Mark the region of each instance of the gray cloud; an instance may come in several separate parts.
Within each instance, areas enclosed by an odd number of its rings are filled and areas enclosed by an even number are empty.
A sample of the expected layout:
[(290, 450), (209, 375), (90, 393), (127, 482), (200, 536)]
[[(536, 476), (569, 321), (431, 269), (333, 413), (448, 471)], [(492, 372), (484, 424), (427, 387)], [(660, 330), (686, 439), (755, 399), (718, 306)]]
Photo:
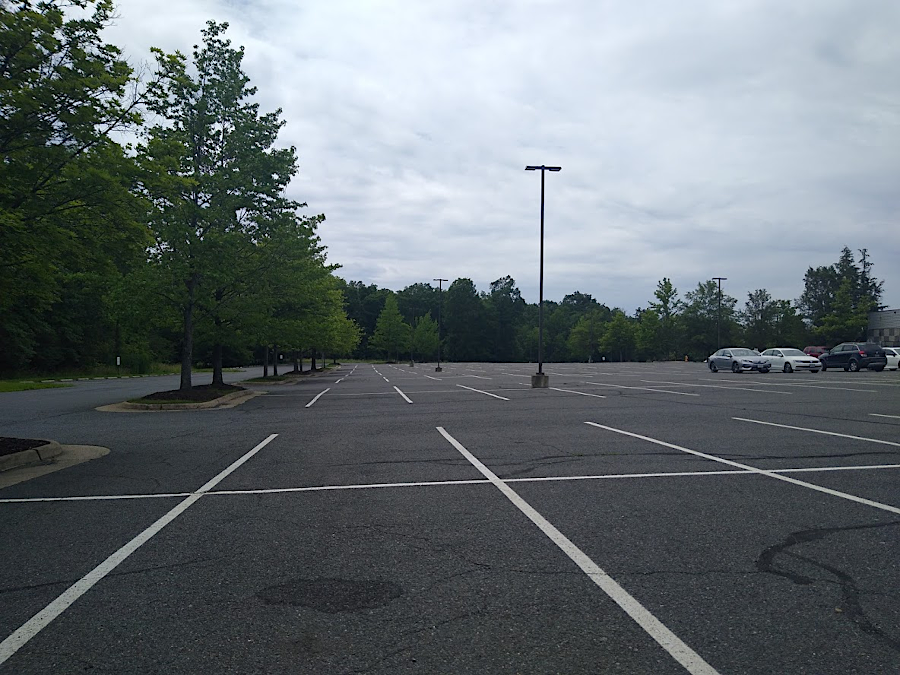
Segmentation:
[(628, 310), (646, 305), (659, 278), (670, 277), (683, 294), (711, 276), (728, 276), (727, 291), (742, 300), (751, 289), (766, 288), (778, 298), (798, 298), (807, 266), (834, 263), (843, 245), (869, 248), (889, 305), (900, 306), (900, 243), (896, 178), (900, 169), (899, 4), (887, 1), (751, 2), (482, 2), (451, 0), (445, 3), (257, 0), (182, 0), (161, 12), (159, 2), (128, 0), (109, 36), (136, 62), (147, 59), (150, 45), (189, 52), (207, 18), (231, 22), (230, 39), (247, 47), (245, 63), (264, 111), (282, 107), (287, 124), (281, 140), (298, 148), (301, 169), (289, 192), (328, 218), (320, 231), (331, 261), (343, 264), (343, 276), (397, 289), (436, 277), (471, 277), (480, 288), (509, 273), (530, 302), (537, 299), (539, 176), (522, 170), (527, 163), (561, 164), (563, 172), (547, 176), (545, 296), (556, 300), (576, 289)]

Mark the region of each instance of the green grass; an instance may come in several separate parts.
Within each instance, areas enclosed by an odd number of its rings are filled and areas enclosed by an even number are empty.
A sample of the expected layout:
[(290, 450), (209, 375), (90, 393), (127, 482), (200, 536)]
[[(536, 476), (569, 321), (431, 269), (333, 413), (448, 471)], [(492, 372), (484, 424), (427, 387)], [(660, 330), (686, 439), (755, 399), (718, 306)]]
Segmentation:
[(0, 380), (0, 393), (53, 388), (59, 388), (71, 386), (67, 384), (37, 382), (25, 380)]

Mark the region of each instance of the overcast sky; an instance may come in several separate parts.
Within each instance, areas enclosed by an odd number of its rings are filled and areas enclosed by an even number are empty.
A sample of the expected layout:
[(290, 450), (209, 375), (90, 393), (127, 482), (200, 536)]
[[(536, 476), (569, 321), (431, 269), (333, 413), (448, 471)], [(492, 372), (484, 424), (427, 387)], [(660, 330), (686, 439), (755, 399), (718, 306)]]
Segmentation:
[(545, 298), (557, 300), (576, 290), (629, 312), (647, 305), (659, 279), (669, 276), (682, 295), (713, 276), (727, 277), (722, 289), (745, 303), (748, 291), (764, 287), (776, 298), (797, 299), (807, 267), (835, 263), (843, 246), (869, 249), (876, 276), (885, 281), (883, 303), (900, 308), (900, 1), (602, 0), (541, 1), (533, 0), (119, 0), (117, 24), (106, 33), (135, 66), (150, 63), (149, 46), (189, 53), (207, 19), (230, 22), (229, 38), (246, 48), (245, 65), (264, 111), (283, 108), (282, 143), (297, 147), (300, 169), (288, 193), (328, 218), (319, 232), (342, 277), (398, 290), (412, 283), (469, 276), (482, 291), (494, 280), (510, 274), (529, 303), (538, 300), (540, 173), (523, 171), (527, 164), (560, 165), (563, 171), (546, 175)]

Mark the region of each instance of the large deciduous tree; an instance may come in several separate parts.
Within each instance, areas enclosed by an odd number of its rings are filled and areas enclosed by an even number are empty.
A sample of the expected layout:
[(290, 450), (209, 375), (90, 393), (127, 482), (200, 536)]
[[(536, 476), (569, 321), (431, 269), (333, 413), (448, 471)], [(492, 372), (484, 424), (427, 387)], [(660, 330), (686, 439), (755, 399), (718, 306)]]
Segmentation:
[(110, 135), (139, 123), (132, 70), (116, 47), (103, 41), (100, 33), (112, 21), (112, 0), (47, 0), (35, 3), (0, 2), (0, 204), (0, 371), (28, 366), (38, 351), (39, 366), (51, 368), (60, 360), (80, 361), (96, 347), (99, 326), (109, 329), (103, 299), (119, 273), (138, 259), (145, 242), (136, 207), (128, 191), (132, 163)]
[(190, 389), (195, 311), (203, 294), (227, 286), (230, 275), (241, 271), (231, 265), (226, 255), (261, 237), (260, 228), (273, 221), (278, 214), (293, 207), (283, 198), (283, 191), (296, 169), (295, 149), (274, 147), (282, 124), (279, 111), (262, 115), (252, 99), (256, 91), (241, 68), (243, 48), (235, 49), (223, 36), (228, 24), (209, 22), (202, 33), (203, 45), (194, 49), (191, 67), (180, 51), (169, 55), (155, 49), (161, 79), (149, 88), (148, 108), (162, 120), (149, 129), (139, 154), (144, 170), (143, 191), (154, 207), (150, 218), (156, 242), (151, 251), (153, 263), (161, 275), (170, 281), (167, 297), (179, 310), (182, 321), (181, 367), (180, 389)]

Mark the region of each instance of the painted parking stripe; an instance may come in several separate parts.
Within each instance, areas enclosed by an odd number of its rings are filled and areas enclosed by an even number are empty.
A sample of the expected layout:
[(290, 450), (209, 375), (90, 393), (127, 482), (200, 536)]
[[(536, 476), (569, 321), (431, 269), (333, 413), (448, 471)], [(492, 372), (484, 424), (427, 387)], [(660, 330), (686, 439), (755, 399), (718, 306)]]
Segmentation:
[[(212, 490), (204, 494), (210, 496), (233, 496), (369, 489), (445, 486), (483, 484), (489, 483), (486, 479), (453, 480), (357, 484), (226, 490)], [(503, 480), (507, 483), (566, 482), (574, 481), (660, 478), (687, 478), (692, 477), (756, 475), (755, 471), (740, 469), (631, 473), (508, 478)], [(13, 498), (0, 499), (0, 503), (35, 503), (58, 502), (135, 500), (165, 498), (186, 498), (193, 492), (173, 493), (49, 497)], [(900, 469), (900, 463), (872, 465), (832, 466), (773, 469), (772, 473), (804, 473), (891, 470)]]
[(740, 468), (819, 492), (869, 506), (900, 515), (900, 508), (877, 502), (853, 495), (817, 485), (779, 474), (773, 471), (762, 469), (673, 444), (657, 439), (592, 422), (584, 422), (589, 425), (616, 433), (632, 437), (717, 462)]
[(751, 388), (739, 386), (715, 385), (711, 385), (691, 383), (683, 383), (667, 381), (659, 381), (641, 380), (642, 382), (654, 384), (666, 384), (680, 386), (714, 388), (733, 390), (741, 390), (761, 393), (787, 395), (792, 395), (792, 392), (785, 392)]
[(878, 439), (870, 438), (827, 431), (768, 422), (738, 417), (732, 417), (734, 420), (781, 428), (803, 431), (844, 438), (864, 441), (896, 447), (900, 447), (900, 443)]
[(305, 405), (306, 408), (310, 408), (311, 406), (315, 404), (318, 399), (330, 390), (330, 388), (327, 388), (321, 392), (314, 397), (310, 402)]
[(414, 402), (408, 398), (407, 395), (396, 386), (393, 387), (396, 391), (407, 403), (411, 404)]
[(252, 457), (279, 435), (272, 434), (202, 486), (197, 492), (193, 493), (97, 566), (0, 643), (0, 666), (29, 641), (139, 548), (179, 516), (220, 482)]
[(687, 392), (683, 392), (644, 387), (628, 386), (605, 383), (596, 383), (587, 381), (586, 384), (623, 389), (648, 391), (660, 393), (664, 393), (688, 396), (699, 396), (699, 394)]
[(484, 394), (502, 400), (509, 401), (510, 399), (485, 391), (466, 386), (461, 384), (457, 384), (456, 386), (462, 388)]
[(550, 387), (551, 390), (581, 395), (585, 396), (603, 398), (607, 397), (603, 395), (594, 394), (572, 390), (558, 388), (554, 387)]
[(900, 415), (892, 415), (884, 414), (872, 413), (868, 413), (872, 416), (882, 417), (887, 418), (896, 419), (900, 419)]
[(850, 391), (868, 393), (878, 393), (874, 390), (843, 387), (805, 384), (795, 383), (786, 383), (770, 382), (754, 381), (754, 384), (776, 387), (776, 386), (787, 387), (813, 388), (838, 391)]
[(434, 380), (440, 381), (443, 378), (439, 378), (428, 375), (424, 375), (424, 377)]
[(716, 670), (679, 638), (553, 525), (523, 499), (508, 485), (500, 479), (442, 427), (436, 427), (440, 434), (454, 447), (512, 503), (576, 564), (579, 568), (669, 654), (690, 673), (697, 675), (718, 675)]

